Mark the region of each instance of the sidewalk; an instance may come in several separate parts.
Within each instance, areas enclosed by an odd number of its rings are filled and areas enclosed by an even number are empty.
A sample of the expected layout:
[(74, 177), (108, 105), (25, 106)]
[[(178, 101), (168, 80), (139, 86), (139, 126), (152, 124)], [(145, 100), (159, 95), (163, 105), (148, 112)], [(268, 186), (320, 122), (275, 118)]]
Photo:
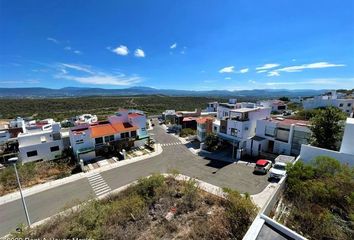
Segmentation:
[[(159, 144), (155, 144), (156, 151), (152, 153), (121, 161), (111, 164), (83, 173), (79, 173), (60, 179), (51, 181), (41, 184), (35, 185), (31, 187), (22, 190), (24, 197), (28, 196), (53, 188), (84, 178), (94, 173), (100, 173), (112, 169), (123, 166), (140, 161), (156, 156), (162, 153), (162, 148)], [(0, 205), (13, 201), (20, 199), (20, 195), (19, 191), (17, 191), (0, 197)]]

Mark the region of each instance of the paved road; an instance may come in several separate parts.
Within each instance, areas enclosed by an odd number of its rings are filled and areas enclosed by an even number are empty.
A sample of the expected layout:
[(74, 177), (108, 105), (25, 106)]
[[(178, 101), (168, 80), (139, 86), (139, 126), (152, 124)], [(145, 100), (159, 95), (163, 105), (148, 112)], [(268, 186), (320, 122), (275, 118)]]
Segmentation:
[[(147, 176), (153, 173), (164, 173), (172, 169), (176, 169), (182, 174), (202, 180), (221, 187), (228, 187), (237, 190), (242, 193), (247, 192), (251, 194), (255, 194), (263, 190), (268, 184), (266, 176), (253, 175), (253, 168), (244, 164), (237, 164), (214, 161), (207, 160), (193, 154), (182, 144), (167, 144), (179, 142), (177, 138), (166, 133), (165, 130), (156, 124), (155, 128), (151, 132), (155, 140), (164, 145), (162, 154), (155, 157), (106, 171), (101, 173), (102, 178), (109, 188), (114, 189), (125, 185), (141, 177)], [(79, 202), (96, 196), (94, 191), (87, 178), (86, 178), (26, 197), (29, 213), (32, 223), (50, 216), (64, 209), (75, 205)], [(22, 206), (20, 199), (0, 206), (0, 236), (4, 236), (10, 231), (16, 228), (19, 223), (26, 223)]]

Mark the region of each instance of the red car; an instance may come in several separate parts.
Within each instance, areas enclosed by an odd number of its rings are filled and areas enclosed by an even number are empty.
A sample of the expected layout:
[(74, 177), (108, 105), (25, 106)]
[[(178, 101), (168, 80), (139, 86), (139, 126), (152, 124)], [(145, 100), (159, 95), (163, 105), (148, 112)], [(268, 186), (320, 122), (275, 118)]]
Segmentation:
[(272, 165), (272, 162), (269, 160), (261, 159), (257, 161), (255, 166), (254, 168), (254, 172), (257, 172), (266, 174), (268, 172)]

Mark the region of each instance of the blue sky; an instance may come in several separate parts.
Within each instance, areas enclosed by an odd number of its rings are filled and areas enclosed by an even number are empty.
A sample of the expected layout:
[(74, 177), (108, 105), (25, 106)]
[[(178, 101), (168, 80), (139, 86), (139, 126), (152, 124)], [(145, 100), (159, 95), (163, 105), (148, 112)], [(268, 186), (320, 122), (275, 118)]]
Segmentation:
[(252, 1), (248, 0), (218, 1), (141, 1), (97, 1), (88, 0), (58, 1), (34, 1), (0, 0), (0, 87), (43, 87), (58, 88), (70, 86), (81, 87), (122, 88), (133, 86), (147, 86), (159, 88), (205, 90), (220, 89), (230, 90), (270, 88), (309, 89), (354, 88), (354, 0), (330, 1), (288, 1), (284, 0)]

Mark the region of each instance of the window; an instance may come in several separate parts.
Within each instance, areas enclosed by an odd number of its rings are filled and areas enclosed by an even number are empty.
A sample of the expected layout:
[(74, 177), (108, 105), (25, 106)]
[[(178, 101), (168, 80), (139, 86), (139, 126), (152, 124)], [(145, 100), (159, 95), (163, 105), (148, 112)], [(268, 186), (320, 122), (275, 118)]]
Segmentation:
[(351, 103), (348, 103), (347, 106), (350, 107), (351, 105)]
[(103, 142), (103, 138), (101, 137), (97, 138), (95, 138), (95, 144), (97, 145), (98, 144), (102, 144)]
[(131, 137), (133, 137), (133, 138), (137, 136), (137, 135), (136, 131), (132, 131), (131, 133)]
[(38, 155), (37, 150), (33, 150), (35, 151), (31, 151), (27, 152), (27, 157), (31, 157), (36, 156)]
[(121, 138), (128, 138), (129, 136), (129, 132), (124, 132), (126, 133), (121, 133)]
[(110, 142), (114, 141), (114, 135), (109, 135), (111, 136), (106, 136), (104, 137), (105, 141), (106, 142)]
[(50, 147), (50, 149), (51, 152), (59, 151), (59, 149), (60, 151), (59, 146), (54, 146)]
[(76, 140), (75, 143), (78, 144), (82, 144), (84, 142), (83, 139), (79, 139), (81, 140)]
[(339, 107), (343, 107), (343, 103), (341, 103), (340, 102)]
[(59, 133), (53, 133), (53, 140), (60, 140), (61, 138), (61, 134)]
[(233, 136), (237, 136), (238, 130), (234, 128), (231, 128), (231, 135)]
[(214, 132), (217, 132), (217, 128), (218, 127), (214, 126)]
[(142, 130), (140, 131), (146, 131), (146, 128), (144, 127), (140, 129)]

